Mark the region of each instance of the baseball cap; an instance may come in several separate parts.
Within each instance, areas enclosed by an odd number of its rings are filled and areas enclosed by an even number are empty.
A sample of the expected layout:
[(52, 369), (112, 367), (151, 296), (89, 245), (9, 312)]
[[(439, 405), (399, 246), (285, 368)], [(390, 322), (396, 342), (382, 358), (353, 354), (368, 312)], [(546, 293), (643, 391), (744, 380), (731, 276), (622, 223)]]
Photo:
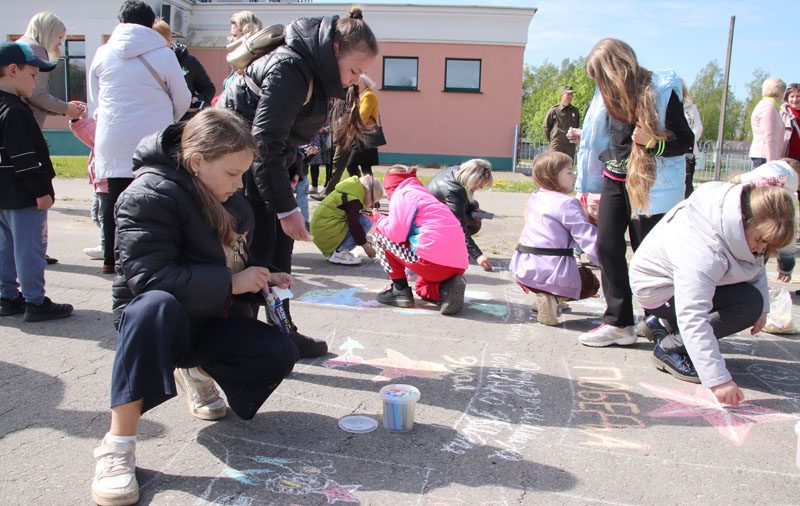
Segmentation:
[(574, 93), (574, 89), (569, 85), (567, 85), (562, 88), (561, 93)]
[(45, 61), (36, 57), (31, 49), (27, 44), (15, 42), (2, 42), (0, 45), (0, 65), (19, 64), (24, 64), (38, 67), (41, 71), (48, 72), (53, 70), (57, 64), (56, 62)]

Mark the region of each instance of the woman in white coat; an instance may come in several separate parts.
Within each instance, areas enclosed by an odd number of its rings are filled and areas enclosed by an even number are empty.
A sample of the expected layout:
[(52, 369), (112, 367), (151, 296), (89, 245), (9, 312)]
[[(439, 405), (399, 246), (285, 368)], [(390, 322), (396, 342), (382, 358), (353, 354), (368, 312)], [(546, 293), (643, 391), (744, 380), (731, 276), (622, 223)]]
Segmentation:
[(769, 307), (764, 259), (776, 254), (777, 250), (794, 240), (795, 216), (793, 199), (770, 178), (746, 184), (714, 182), (701, 185), (689, 199), (684, 200), (667, 213), (640, 245), (630, 262), (630, 280), (634, 299), (651, 314), (645, 319), (646, 336), (656, 343), (653, 358), (657, 368), (685, 381), (701, 383), (712, 391), (720, 402), (735, 406), (743, 400), (744, 395), (733, 380), (720, 353), (717, 340), (751, 327), (753, 335), (763, 328)]
[(119, 196), (132, 181), (133, 153), (140, 140), (147, 135), (160, 130), (179, 120), (189, 108), (191, 96), (179, 64), (172, 50), (165, 45), (163, 37), (151, 28), (156, 16), (150, 6), (139, 0), (127, 0), (120, 9), (119, 19), (121, 23), (113, 31), (107, 43), (98, 49), (89, 72), (89, 103), (97, 124), (95, 143), (95, 167), (97, 179), (107, 179), (109, 212), (103, 212), (104, 258), (103, 273), (114, 274), (114, 237), (115, 227), (113, 207)]

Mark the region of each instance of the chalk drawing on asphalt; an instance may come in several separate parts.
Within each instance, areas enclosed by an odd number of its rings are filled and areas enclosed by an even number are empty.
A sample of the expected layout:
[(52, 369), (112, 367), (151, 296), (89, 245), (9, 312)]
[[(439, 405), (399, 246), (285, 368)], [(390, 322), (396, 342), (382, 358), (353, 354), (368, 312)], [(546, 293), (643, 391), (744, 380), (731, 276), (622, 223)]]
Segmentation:
[[(380, 303), (374, 299), (374, 294), (368, 290), (358, 287), (351, 287), (343, 289), (316, 289), (305, 293), (296, 300), (300, 301), (317, 304), (339, 306), (355, 308), (368, 308), (380, 306)], [(368, 298), (360, 298), (357, 294), (366, 294)]]
[(230, 467), (225, 468), (224, 472), (227, 477), (232, 478), (244, 485), (251, 486), (256, 486), (277, 494), (290, 495), (302, 495), (317, 494), (325, 497), (328, 504), (333, 504), (337, 502), (346, 502), (355, 503), (359, 502), (354, 494), (362, 486), (353, 484), (342, 485), (330, 477), (336, 472), (332, 462), (328, 460), (318, 461), (300, 460), (259, 456), (248, 457), (254, 462), (248, 469), (234, 469)]
[(441, 379), (443, 375), (449, 374), (450, 370), (442, 363), (419, 360), (415, 360), (401, 353), (391, 349), (386, 349), (386, 357), (367, 359), (353, 353), (352, 349), (363, 348), (358, 341), (350, 339), (343, 344), (345, 353), (338, 357), (324, 361), (322, 365), (327, 368), (343, 368), (366, 365), (381, 370), (381, 373), (371, 379), (376, 382), (389, 380), (402, 377), (411, 377)]
[(634, 450), (650, 450), (649, 444), (621, 437), (623, 433), (627, 435), (631, 432), (622, 429), (642, 428), (647, 426), (640, 416), (641, 410), (637, 401), (630, 393), (631, 388), (625, 382), (622, 370), (616, 367), (592, 363), (570, 362), (563, 361), (572, 394), (573, 404), (561, 438), (562, 446), (566, 437), (574, 434), (571, 429), (576, 428), (583, 438), (576, 443), (580, 447)]
[(736, 407), (722, 406), (710, 390), (698, 385), (693, 393), (672, 388), (657, 386), (646, 383), (640, 383), (639, 385), (668, 403), (650, 412), (648, 416), (656, 418), (701, 418), (716, 429), (719, 434), (729, 441), (735, 446), (740, 447), (744, 445), (752, 428), (761, 423), (780, 423), (794, 421), (800, 417), (796, 415), (784, 413), (750, 403), (743, 403)]

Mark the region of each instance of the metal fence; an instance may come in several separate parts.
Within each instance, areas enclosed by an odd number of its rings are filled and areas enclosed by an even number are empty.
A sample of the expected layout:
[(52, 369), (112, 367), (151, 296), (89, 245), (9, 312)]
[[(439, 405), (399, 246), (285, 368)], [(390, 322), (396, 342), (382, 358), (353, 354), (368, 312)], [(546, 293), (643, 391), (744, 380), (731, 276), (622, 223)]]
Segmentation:
[[(516, 156), (515, 171), (529, 172), (532, 166), (533, 159), (549, 149), (548, 142), (544, 140), (540, 127), (532, 132), (526, 127), (519, 128), (514, 152)], [(749, 156), (750, 143), (741, 141), (725, 141), (722, 148), (719, 180), (727, 180), (733, 175), (748, 171), (752, 168)], [(697, 160), (694, 181), (698, 183), (714, 180), (716, 156), (716, 141), (704, 141), (699, 144), (699, 150), (695, 155)]]

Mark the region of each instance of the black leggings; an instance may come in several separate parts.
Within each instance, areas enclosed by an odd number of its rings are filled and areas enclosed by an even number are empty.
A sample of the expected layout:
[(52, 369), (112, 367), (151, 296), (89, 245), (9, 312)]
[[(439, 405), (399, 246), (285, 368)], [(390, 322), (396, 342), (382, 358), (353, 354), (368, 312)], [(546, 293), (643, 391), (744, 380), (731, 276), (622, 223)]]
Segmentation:
[[(722, 338), (752, 327), (761, 315), (763, 311), (763, 297), (760, 291), (749, 283), (743, 282), (738, 284), (717, 286), (713, 297), (709, 322), (717, 339)], [(674, 330), (678, 328), (673, 296), (667, 303), (659, 307), (648, 311), (651, 314), (669, 321)], [(664, 350), (685, 353), (683, 340), (678, 332), (663, 339), (660, 344)]]
[[(320, 164), (309, 164), (310, 186), (314, 188), (318, 188), (319, 176), (320, 172), (319, 171)], [(331, 180), (332, 172), (332, 163), (326, 163), (325, 168), (326, 182)]]
[(632, 220), (630, 204), (624, 182), (604, 177), (599, 209), (597, 243), (597, 253), (600, 265), (602, 287), (607, 307), (603, 319), (606, 324), (621, 327), (631, 326), (634, 322), (633, 315), (632, 294), (629, 281), (626, 251), (625, 231), (629, 231), (631, 246), (634, 252), (644, 238), (664, 215), (642, 216)]
[(134, 178), (108, 178), (107, 211), (103, 213), (102, 228), (104, 247), (104, 266), (115, 266), (115, 232), (116, 228), (115, 213), (115, 205), (120, 195), (132, 182)]
[(287, 336), (263, 322), (249, 318), (208, 318), (198, 321), (192, 319), (175, 297), (166, 292), (156, 290), (143, 293), (130, 302), (123, 312), (118, 329), (118, 344), (112, 372), (111, 407), (143, 399), (142, 414), (177, 394), (173, 374), (175, 367), (187, 368), (199, 366), (215, 380), (225, 393), (231, 408), (236, 415), (246, 420), (252, 419), (261, 406), (293, 368), (298, 356), (297, 348)]

